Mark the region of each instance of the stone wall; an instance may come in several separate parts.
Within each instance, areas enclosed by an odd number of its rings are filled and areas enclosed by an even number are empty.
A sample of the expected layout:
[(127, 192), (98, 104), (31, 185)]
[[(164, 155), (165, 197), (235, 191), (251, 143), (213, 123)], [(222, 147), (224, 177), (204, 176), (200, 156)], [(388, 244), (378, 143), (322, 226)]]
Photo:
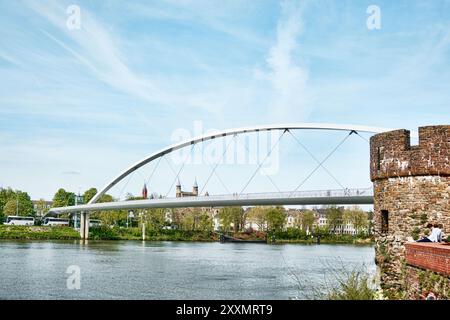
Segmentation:
[(419, 128), (419, 146), (410, 146), (410, 133), (406, 130), (399, 130), (376, 135), (371, 138), (371, 176), (374, 186), (374, 232), (376, 243), (376, 260), (381, 272), (381, 284), (384, 289), (394, 292), (402, 289), (405, 255), (405, 244), (408, 240), (415, 239), (427, 233), (426, 224), (431, 223), (442, 223), (444, 233), (450, 236), (450, 126), (432, 126)]

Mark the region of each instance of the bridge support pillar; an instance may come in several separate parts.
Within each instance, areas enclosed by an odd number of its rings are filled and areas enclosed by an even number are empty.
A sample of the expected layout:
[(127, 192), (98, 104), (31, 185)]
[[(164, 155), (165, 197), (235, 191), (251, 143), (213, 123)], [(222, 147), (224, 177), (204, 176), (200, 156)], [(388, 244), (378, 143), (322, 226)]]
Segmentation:
[(89, 237), (89, 213), (87, 212), (81, 212), (80, 219), (80, 238), (83, 240), (87, 240)]

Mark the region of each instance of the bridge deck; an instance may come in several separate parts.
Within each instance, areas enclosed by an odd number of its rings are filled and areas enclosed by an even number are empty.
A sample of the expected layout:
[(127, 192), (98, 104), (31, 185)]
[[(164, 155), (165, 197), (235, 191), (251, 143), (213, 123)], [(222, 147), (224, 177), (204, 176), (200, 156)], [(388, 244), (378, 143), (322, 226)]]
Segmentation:
[(205, 207), (242, 206), (250, 206), (259, 205), (263, 206), (280, 205), (366, 205), (373, 204), (373, 194), (372, 189), (342, 189), (340, 190), (304, 191), (294, 192), (254, 193), (227, 195), (204, 196), (194, 197), (172, 198), (152, 199), (88, 204), (84, 205), (56, 208), (52, 208), (49, 213), (67, 213), (83, 211), (127, 210), (134, 209), (157, 208)]

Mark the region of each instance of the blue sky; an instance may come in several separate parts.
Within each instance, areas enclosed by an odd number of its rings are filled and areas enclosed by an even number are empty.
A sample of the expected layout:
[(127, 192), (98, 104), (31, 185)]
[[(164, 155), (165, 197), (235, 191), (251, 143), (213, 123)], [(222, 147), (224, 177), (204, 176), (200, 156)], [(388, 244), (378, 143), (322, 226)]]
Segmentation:
[[(60, 185), (75, 192), (92, 186), (100, 187), (127, 166), (148, 154), (173, 142), (170, 138), (177, 129), (193, 130), (195, 121), (201, 121), (205, 130), (270, 123), (295, 122), (350, 123), (395, 128), (416, 128), (421, 125), (448, 123), (450, 100), (450, 1), (230, 1), (182, 0), (150, 1), (0, 1), (0, 187), (11, 187), (28, 191), (33, 198), (50, 198)], [(369, 186), (367, 162), (368, 143), (354, 138), (327, 166), (347, 186)], [(281, 150), (282, 168), (275, 178), (283, 189), (292, 189), (314, 166), (314, 162), (288, 141)], [(301, 136), (312, 151), (322, 158), (342, 139), (342, 134), (308, 133)], [(221, 176), (232, 190), (240, 190), (235, 176), (251, 176), (253, 169), (249, 166), (222, 168)], [(181, 177), (186, 189), (196, 176), (201, 183), (209, 174), (203, 165), (191, 165)], [(173, 176), (166, 166), (152, 182), (150, 190), (162, 193), (169, 187)], [(81, 30), (68, 30), (66, 8), (73, 3), (81, 8)], [(368, 30), (366, 8), (373, 4), (381, 7), (381, 30)], [(151, 165), (130, 179), (127, 191), (137, 194), (151, 169)], [(322, 189), (328, 187), (329, 175), (319, 171), (306, 189)], [(246, 191), (264, 191), (271, 188), (268, 179), (259, 175)], [(216, 180), (209, 189), (213, 193), (223, 193)]]

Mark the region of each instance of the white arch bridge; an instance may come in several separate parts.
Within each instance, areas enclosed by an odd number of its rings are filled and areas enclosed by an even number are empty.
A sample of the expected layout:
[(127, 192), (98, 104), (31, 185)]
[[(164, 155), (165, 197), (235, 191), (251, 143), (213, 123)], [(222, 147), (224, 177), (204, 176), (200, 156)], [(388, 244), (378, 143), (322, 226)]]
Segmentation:
[[(300, 123), (296, 124), (287, 124), (265, 125), (230, 129), (195, 137), (167, 147), (153, 153), (126, 169), (104, 186), (87, 204), (75, 206), (52, 208), (49, 213), (59, 214), (66, 213), (81, 212), (81, 237), (84, 239), (88, 237), (89, 211), (156, 208), (205, 207), (232, 206), (273, 205), (320, 205), (333, 204), (337, 205), (360, 204), (373, 204), (373, 198), (372, 189), (353, 189), (344, 188), (335, 190), (298, 191), (300, 184), (295, 190), (288, 192), (244, 193), (247, 183), (240, 193), (223, 195), (171, 198), (151, 199), (97, 203), (105, 193), (129, 175), (145, 165), (168, 154), (180, 149), (210, 140), (249, 133), (277, 130), (282, 132), (280, 139), (285, 134), (292, 134), (292, 130), (314, 130), (345, 131), (349, 133), (324, 160), (319, 160), (299, 141), (292, 135), (303, 149), (304, 148), (317, 163), (317, 166), (307, 178), (319, 168), (327, 169), (322, 164), (352, 135), (359, 135), (360, 132), (373, 134), (386, 132), (394, 129), (353, 125), (324, 124), (312, 123)], [(261, 167), (261, 162), (251, 179)]]

